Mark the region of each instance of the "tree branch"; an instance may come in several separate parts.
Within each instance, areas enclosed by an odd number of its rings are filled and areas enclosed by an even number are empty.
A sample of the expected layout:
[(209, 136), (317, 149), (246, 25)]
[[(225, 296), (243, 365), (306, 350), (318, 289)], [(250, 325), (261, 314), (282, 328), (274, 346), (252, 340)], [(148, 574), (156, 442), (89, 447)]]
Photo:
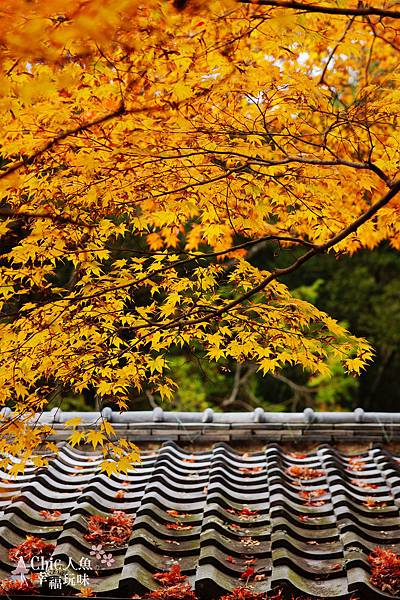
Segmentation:
[(386, 17), (396, 19), (400, 19), (400, 11), (391, 10), (375, 7), (342, 8), (338, 7), (324, 6), (299, 2), (295, 0), (238, 0), (239, 3), (273, 7), (299, 10), (310, 13), (317, 13), (333, 15), (354, 16), (375, 16)]
[(180, 322), (179, 317), (162, 328), (174, 327), (194, 325), (212, 319), (214, 320), (252, 297), (257, 293), (264, 290), (272, 281), (283, 275), (289, 274), (297, 270), (303, 264), (318, 254), (324, 253), (328, 250), (342, 241), (351, 234), (356, 232), (358, 228), (370, 219), (384, 206), (394, 197), (400, 192), (400, 180), (392, 185), (390, 190), (367, 211), (340, 232), (323, 244), (315, 246), (297, 259), (294, 263), (285, 268), (276, 269), (266, 278), (256, 286), (238, 298), (217, 310), (211, 312), (208, 316), (195, 319), (186, 322)]
[[(114, 111), (102, 116), (88, 123), (82, 124), (74, 128), (66, 130), (53, 138), (46, 144), (31, 154), (30, 156), (16, 162), (11, 165), (0, 173), (0, 180), (15, 172), (25, 165), (32, 163), (40, 156), (68, 137), (76, 135), (91, 128), (92, 127), (106, 122), (125, 113), (125, 108), (122, 104)], [(145, 109), (141, 109), (142, 113)]]
[(77, 221), (73, 219), (66, 216), (58, 215), (52, 215), (48, 213), (31, 213), (27, 211), (13, 211), (12, 209), (4, 208), (0, 208), (0, 217), (15, 219), (22, 218), (46, 219), (63, 224), (70, 224), (89, 228), (93, 228), (95, 225)]

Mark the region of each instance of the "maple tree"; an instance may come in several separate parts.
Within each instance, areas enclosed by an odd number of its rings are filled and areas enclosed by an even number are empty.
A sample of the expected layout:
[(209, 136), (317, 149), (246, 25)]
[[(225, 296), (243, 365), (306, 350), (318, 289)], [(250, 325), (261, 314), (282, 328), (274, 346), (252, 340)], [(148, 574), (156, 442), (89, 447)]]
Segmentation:
[[(1, 71), (0, 266), (2, 317), (0, 327), (0, 402), (21, 417), (3, 423), (0, 450), (20, 457), (19, 464), (4, 458), (2, 465), (17, 474), (51, 429), (45, 426), (27, 427), (27, 419), (61, 390), (95, 389), (100, 401), (124, 410), (131, 396), (145, 388), (162, 399), (171, 399), (176, 385), (168, 372), (168, 351), (184, 347), (213, 361), (250, 361), (264, 374), (295, 364), (316, 375), (329, 373), (329, 358), (339, 360), (349, 372), (358, 373), (374, 355), (368, 342), (355, 336), (315, 306), (291, 294), (284, 282), (285, 276), (327, 253), (340, 257), (388, 241), (396, 250), (400, 248), (397, 116), (399, 112), (397, 60), (399, 11), (387, 5), (324, 0), (317, 4), (287, 0), (215, 1), (107, 0), (103, 1), (51, 0), (27, 4), (21, 0), (5, 0), (0, 9)], [(71, 444), (86, 442), (102, 448), (106, 456), (104, 471), (127, 470), (138, 454), (134, 446), (123, 440), (113, 441), (114, 429), (103, 419), (95, 431), (80, 431), (74, 421)], [(251, 254), (266, 244), (304, 251), (285, 267), (261, 269), (252, 265)], [(46, 457), (35, 457), (37, 467), (45, 463)]]

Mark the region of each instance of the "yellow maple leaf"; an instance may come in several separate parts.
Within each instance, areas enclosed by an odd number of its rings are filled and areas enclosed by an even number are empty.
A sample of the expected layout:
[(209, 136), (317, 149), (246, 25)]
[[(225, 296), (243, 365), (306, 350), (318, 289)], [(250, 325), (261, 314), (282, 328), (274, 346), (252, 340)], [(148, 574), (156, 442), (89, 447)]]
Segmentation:
[(70, 419), (65, 422), (65, 426), (68, 427), (74, 427), (74, 428), (81, 424), (83, 418), (77, 417), (74, 418)]
[(99, 443), (102, 447), (106, 439), (104, 435), (99, 431), (93, 430), (91, 430), (85, 434), (86, 436), (86, 440), (87, 442), (92, 444), (94, 449), (96, 448)]
[(80, 431), (74, 431), (70, 437), (68, 439), (69, 443), (73, 446), (78, 445), (84, 440), (86, 435), (84, 432)]

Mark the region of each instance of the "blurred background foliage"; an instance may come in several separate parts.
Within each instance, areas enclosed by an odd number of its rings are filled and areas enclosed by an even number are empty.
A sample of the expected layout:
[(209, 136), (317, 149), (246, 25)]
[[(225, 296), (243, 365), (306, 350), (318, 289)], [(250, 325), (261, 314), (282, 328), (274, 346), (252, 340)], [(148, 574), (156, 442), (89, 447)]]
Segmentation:
[[(233, 364), (229, 362), (209, 363), (197, 349), (177, 351), (168, 357), (171, 373), (179, 385), (174, 401), (162, 405), (166, 410), (201, 411), (208, 407), (218, 410), (251, 410), (258, 405), (269, 411), (299, 411), (308, 406), (318, 410), (338, 411), (351, 410), (359, 405), (366, 410), (398, 411), (400, 396), (398, 374), (400, 370), (400, 254), (387, 246), (382, 246), (372, 252), (364, 250), (352, 256), (322, 256), (309, 262), (299, 270), (285, 278), (284, 282), (299, 297), (311, 302), (348, 327), (355, 334), (366, 338), (373, 344), (376, 354), (375, 359), (358, 379), (347, 375), (339, 364), (330, 359), (331, 377), (314, 377), (293, 367), (272, 375), (262, 376), (252, 364)], [(251, 257), (253, 264), (268, 269), (271, 264), (280, 267), (292, 263), (294, 251), (269, 245), (256, 250)], [(60, 392), (52, 401), (51, 406), (60, 406), (64, 410), (91, 410), (99, 408), (93, 389), (75, 398), (67, 392)], [(132, 397), (131, 410), (146, 410), (160, 404), (160, 400), (147, 389), (140, 396)], [(61, 273), (60, 278), (64, 279), (67, 274)], [(123, 242), (129, 246), (132, 240)]]

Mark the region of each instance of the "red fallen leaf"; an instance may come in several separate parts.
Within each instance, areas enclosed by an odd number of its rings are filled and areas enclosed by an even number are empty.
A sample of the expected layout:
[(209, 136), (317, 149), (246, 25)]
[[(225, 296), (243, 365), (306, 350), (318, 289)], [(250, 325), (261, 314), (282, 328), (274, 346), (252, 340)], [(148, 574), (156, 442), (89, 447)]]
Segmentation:
[(254, 516), (258, 514), (260, 512), (257, 510), (252, 510), (247, 507), (243, 507), (239, 512), (240, 515), (249, 516)]
[(240, 529), (242, 528), (238, 525), (234, 523), (232, 523), (228, 525), (229, 528), (234, 529)]
[(226, 561), (230, 563), (235, 564), (236, 562), (232, 556), (227, 556), (226, 559)]
[(398, 596), (400, 589), (400, 555), (396, 553), (392, 550), (387, 548), (376, 547), (368, 556), (368, 562), (370, 563), (371, 567), (370, 579), (371, 583), (383, 591), (391, 594), (394, 596)]
[(133, 517), (124, 513), (123, 511), (115, 511), (110, 515), (103, 517), (98, 515), (94, 515), (89, 518), (87, 526), (88, 531), (84, 536), (85, 539), (93, 543), (98, 544), (118, 546), (122, 546), (127, 543), (132, 533), (133, 523)]
[(306, 522), (312, 520), (313, 517), (312, 517), (305, 515), (301, 515), (300, 514), (299, 519), (302, 521)]
[(256, 564), (256, 559), (254, 558), (250, 559), (249, 559), (245, 561), (245, 565), (251, 565)]
[(129, 482), (125, 481), (122, 483), (122, 486), (126, 487), (129, 486)]
[(289, 452), (288, 455), (290, 457), (297, 459), (304, 459), (308, 457), (308, 455), (304, 453), (293, 452)]
[[(383, 508), (387, 506), (387, 503), (382, 501), (376, 500), (376, 499), (372, 497), (368, 497), (363, 503), (363, 505), (370, 509), (375, 508)], [(399, 575), (400, 577), (400, 572)]]
[(330, 566), (329, 567), (330, 570), (338, 570), (342, 568), (342, 565), (340, 563), (336, 563)]
[(190, 515), (187, 513), (181, 513), (176, 510), (168, 510), (165, 512), (171, 516), (176, 517), (187, 517)]
[(327, 501), (325, 500), (320, 500), (318, 501), (314, 500), (310, 500), (305, 503), (305, 506), (309, 506), (318, 507), (327, 504)]
[(158, 581), (161, 585), (170, 586), (176, 585), (186, 580), (188, 576), (182, 575), (181, 570), (179, 563), (174, 563), (171, 567), (168, 572), (159, 572), (154, 574), (153, 578)]
[(360, 480), (355, 479), (351, 479), (350, 482), (357, 487), (361, 488), (370, 489), (375, 489), (379, 487), (377, 484), (374, 484), (370, 483)]
[(365, 463), (359, 460), (361, 458), (359, 457), (353, 457), (349, 459), (349, 466), (346, 470), (351, 472), (352, 471), (360, 471), (364, 470), (365, 466)]
[(18, 595), (33, 595), (38, 593), (38, 589), (32, 582), (29, 578), (26, 578), (25, 581), (20, 579), (15, 580), (9, 579), (0, 579), (0, 592), (3, 593), (3, 592)]
[(39, 514), (40, 516), (47, 520), (54, 521), (52, 520), (57, 520), (62, 514), (62, 512), (58, 510), (53, 511), (43, 510), (39, 512)]
[(48, 558), (51, 556), (55, 548), (55, 544), (48, 543), (43, 539), (33, 536), (27, 536), (26, 540), (14, 548), (9, 550), (8, 554), (10, 561), (15, 562), (21, 557), (28, 563), (34, 556), (41, 556)]
[(81, 597), (94, 597), (95, 595), (93, 588), (89, 587), (82, 587), (76, 595), (76, 596)]
[[(220, 598), (220, 600), (267, 600), (265, 593), (257, 593), (247, 587), (239, 587), (234, 589), (233, 589), (231, 593)], [(283, 600), (281, 595), (272, 597), (270, 600)]]
[(180, 543), (178, 541), (170, 539), (166, 539), (168, 540), (165, 540), (165, 542), (171, 544), (180, 545)]
[(126, 492), (122, 490), (120, 490), (116, 492), (115, 497), (115, 498), (120, 499), (124, 498)]
[(188, 463), (194, 463), (195, 461), (195, 459), (191, 458), (187, 458), (183, 459), (183, 462)]
[(164, 587), (149, 593), (146, 598), (150, 600), (196, 600), (196, 596), (194, 592), (191, 588), (190, 584), (179, 584), (174, 586)]
[(302, 480), (307, 480), (321, 477), (325, 475), (325, 472), (322, 470), (306, 467), (296, 466), (291, 466), (286, 469), (286, 474), (292, 477)]
[(259, 511), (257, 510), (252, 510), (247, 507), (245, 507), (241, 509), (236, 509), (230, 508), (226, 509), (229, 513), (241, 516), (254, 516), (258, 515)]
[(248, 567), (240, 577), (241, 580), (246, 579), (246, 580), (254, 576), (255, 572), (254, 568), (252, 567)]
[(261, 472), (263, 469), (264, 468), (260, 466), (257, 466), (253, 467), (245, 467), (239, 468), (239, 471), (246, 474), (253, 474)]
[(193, 526), (191, 525), (185, 525), (181, 522), (177, 522), (175, 523), (169, 523), (165, 526), (169, 529), (174, 530), (189, 530), (193, 528)]
[(328, 494), (327, 490), (321, 489), (323, 488), (319, 488), (317, 489), (307, 491), (303, 491), (299, 492), (299, 496), (303, 498), (308, 500), (314, 498), (320, 497)]

